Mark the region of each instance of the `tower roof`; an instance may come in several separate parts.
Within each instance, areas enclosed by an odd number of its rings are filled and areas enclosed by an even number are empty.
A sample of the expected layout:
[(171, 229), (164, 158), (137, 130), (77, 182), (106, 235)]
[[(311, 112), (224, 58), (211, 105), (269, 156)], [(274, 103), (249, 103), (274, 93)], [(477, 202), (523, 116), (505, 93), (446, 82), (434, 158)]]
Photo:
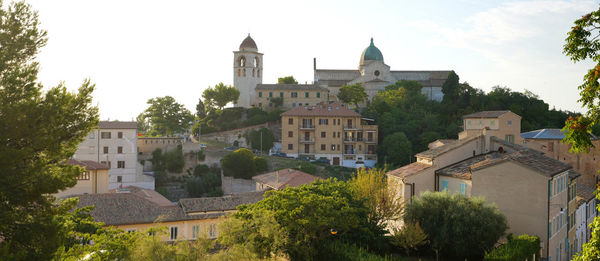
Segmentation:
[(244, 39), (240, 45), (239, 50), (242, 51), (246, 50), (251, 51), (259, 51), (255, 42), (251, 37), (249, 33), (248, 36)]
[(375, 46), (373, 42), (373, 38), (371, 38), (371, 40), (370, 44), (362, 53), (360, 61), (360, 64), (363, 65), (365, 64), (365, 61), (372, 60), (380, 61), (384, 62), (383, 56), (380, 50), (376, 47)]

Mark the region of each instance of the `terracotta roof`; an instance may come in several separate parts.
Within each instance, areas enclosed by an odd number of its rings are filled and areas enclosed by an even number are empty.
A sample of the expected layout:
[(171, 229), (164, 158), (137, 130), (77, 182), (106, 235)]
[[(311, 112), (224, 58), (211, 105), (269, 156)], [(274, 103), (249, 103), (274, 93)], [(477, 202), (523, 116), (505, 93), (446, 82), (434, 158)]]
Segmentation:
[(569, 181), (570, 180), (572, 180), (577, 178), (581, 176), (581, 174), (576, 171), (572, 169), (571, 168), (568, 172)]
[(576, 185), (576, 197), (578, 201), (578, 205), (579, 205), (592, 199), (596, 196), (594, 193), (596, 189), (595, 185), (580, 183), (578, 182)]
[(102, 129), (137, 129), (137, 122), (131, 122), (111, 121), (100, 121), (99, 124), (99, 128)]
[(147, 200), (160, 206), (174, 206), (175, 204), (163, 196), (159, 193), (153, 190), (145, 189), (139, 187), (133, 186), (126, 186), (126, 187), (115, 189), (108, 191), (111, 193), (132, 193), (137, 195)]
[[(458, 141), (459, 140), (453, 139), (439, 139), (434, 141), (433, 141), (428, 144), (428, 148), (434, 148), (439, 147), (443, 145), (444, 145)], [(437, 146), (434, 145), (437, 143), (439, 143), (439, 145)]]
[(464, 179), (471, 179), (472, 175), (471, 170), (483, 166), (501, 159), (502, 154), (495, 152), (484, 154), (475, 156), (456, 163), (437, 170), (435, 173), (439, 175), (449, 176)]
[(329, 103), (322, 102), (317, 105), (313, 106), (307, 106), (297, 107), (285, 112), (280, 115), (283, 116), (321, 116), (325, 117), (328, 116), (351, 117), (361, 117), (361, 115), (352, 110), (348, 109), (343, 105), (337, 102), (333, 102)]
[(482, 137), (482, 135), (478, 135), (480, 136), (476, 136), (453, 142), (437, 147), (424, 151), (415, 155), (418, 157), (433, 158), (434, 158), (448, 152), (460, 147), (476, 139), (478, 139)]
[(523, 150), (521, 151), (517, 151), (506, 155), (501, 158), (496, 160), (492, 160), (480, 163), (475, 166), (471, 167), (472, 170), (485, 168), (508, 160), (516, 162), (531, 168), (535, 170), (539, 173), (545, 176), (550, 177), (568, 170), (572, 168), (570, 165), (554, 159), (548, 157), (539, 152), (531, 150)]
[(503, 111), (483, 111), (470, 114), (463, 116), (463, 118), (496, 118), (506, 113), (510, 112), (509, 110), (505, 110)]
[(295, 169), (288, 168), (255, 176), (252, 179), (259, 183), (264, 184), (276, 190), (282, 189), (288, 186), (291, 187), (297, 187), (301, 185), (308, 184), (318, 179), (318, 177), (309, 174)]
[(257, 84), (255, 89), (258, 90), (305, 90), (324, 91), (328, 91), (328, 89), (321, 87), (318, 86), (314, 84)]
[(69, 159), (67, 162), (67, 164), (81, 166), (86, 168), (86, 170), (108, 170), (109, 168), (107, 165), (93, 161), (87, 160), (83, 160)]
[(413, 163), (409, 164), (399, 168), (393, 170), (388, 172), (387, 175), (391, 175), (402, 178), (411, 176), (417, 173), (430, 167), (432, 166), (427, 164), (416, 162)]
[(207, 212), (222, 211), (235, 210), (239, 205), (252, 204), (257, 202), (263, 199), (264, 191), (258, 191), (252, 192), (242, 193), (220, 197), (192, 198), (188, 198), (180, 199), (179, 204), (185, 213), (200, 212)]

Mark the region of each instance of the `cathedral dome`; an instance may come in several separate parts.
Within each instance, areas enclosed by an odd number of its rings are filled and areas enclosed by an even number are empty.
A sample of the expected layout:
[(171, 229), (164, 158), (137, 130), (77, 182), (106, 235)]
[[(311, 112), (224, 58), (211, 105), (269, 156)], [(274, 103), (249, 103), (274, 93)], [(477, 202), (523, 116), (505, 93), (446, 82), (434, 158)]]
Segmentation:
[(370, 44), (362, 53), (360, 61), (360, 64), (363, 65), (365, 64), (365, 61), (371, 60), (378, 61), (382, 61), (383, 63), (383, 56), (380, 50), (376, 47), (375, 46), (373, 42), (373, 38), (371, 38), (371, 40)]
[(244, 50), (248, 50), (259, 51), (255, 42), (250, 36), (250, 34), (248, 34), (248, 35), (242, 42), (239, 47), (240, 51)]

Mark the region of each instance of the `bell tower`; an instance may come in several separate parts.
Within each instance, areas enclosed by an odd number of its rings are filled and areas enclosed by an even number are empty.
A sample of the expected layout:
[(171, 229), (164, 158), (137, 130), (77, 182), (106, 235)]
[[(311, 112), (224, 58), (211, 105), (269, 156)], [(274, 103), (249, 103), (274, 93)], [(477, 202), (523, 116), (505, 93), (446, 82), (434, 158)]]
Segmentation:
[(238, 51), (234, 51), (234, 64), (233, 69), (234, 87), (240, 91), (240, 95), (236, 107), (243, 107), (248, 108), (254, 105), (256, 84), (262, 84), (263, 66), (263, 54), (258, 52), (257, 46), (254, 40), (249, 35), (241, 43)]

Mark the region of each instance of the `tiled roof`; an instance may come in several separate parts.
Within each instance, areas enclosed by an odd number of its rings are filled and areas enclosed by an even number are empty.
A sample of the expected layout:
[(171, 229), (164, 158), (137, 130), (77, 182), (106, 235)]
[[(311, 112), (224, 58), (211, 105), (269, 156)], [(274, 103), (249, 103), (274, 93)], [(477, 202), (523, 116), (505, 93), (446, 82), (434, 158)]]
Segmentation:
[(272, 188), (277, 190), (282, 189), (288, 186), (291, 187), (297, 187), (301, 185), (308, 184), (318, 179), (318, 177), (309, 174), (295, 169), (288, 168), (255, 176), (252, 179), (259, 183), (264, 184)]
[(557, 160), (548, 157), (539, 152), (531, 150), (523, 150), (521, 151), (517, 151), (506, 155), (499, 159), (483, 162), (471, 167), (472, 170), (485, 168), (508, 160), (516, 162), (526, 166), (535, 170), (539, 173), (545, 176), (550, 177), (568, 170), (571, 169), (571, 166), (567, 164)]
[(125, 187), (111, 190), (108, 192), (115, 193), (132, 193), (137, 195), (147, 200), (160, 206), (174, 206), (175, 204), (163, 196), (159, 193), (153, 190), (145, 189), (139, 187), (133, 186), (127, 186)]
[(457, 141), (457, 142), (448, 143), (438, 147), (427, 150), (417, 154), (415, 155), (418, 157), (433, 158), (460, 147), (465, 144), (476, 139), (483, 137), (480, 135), (476, 136)]
[(416, 162), (413, 163), (409, 164), (399, 168), (393, 170), (388, 172), (387, 175), (391, 175), (402, 178), (404, 177), (408, 177), (428, 168), (432, 166), (427, 164)]
[(568, 172), (569, 180), (572, 180), (577, 178), (581, 176), (581, 174), (576, 171), (572, 169), (571, 168)]
[(586, 184), (578, 182), (576, 186), (576, 196), (579, 204), (581, 199), (581, 203), (586, 202), (594, 198), (595, 197), (594, 193), (596, 189), (596, 186), (591, 184)]
[(483, 111), (470, 114), (463, 116), (463, 118), (496, 118), (506, 113), (511, 112), (507, 110), (503, 110), (505, 111)]
[(258, 90), (305, 90), (324, 91), (328, 91), (328, 89), (312, 84), (257, 84), (255, 89)]
[(465, 179), (471, 179), (471, 168), (476, 168), (484, 165), (494, 161), (500, 159), (501, 154), (497, 152), (487, 154), (475, 156), (467, 159), (437, 170), (436, 174), (455, 177)]
[(93, 161), (87, 160), (83, 160), (69, 159), (67, 163), (71, 165), (76, 165), (81, 166), (86, 168), (86, 170), (108, 170), (109, 168), (107, 165)]
[(348, 109), (343, 105), (337, 102), (333, 102), (329, 103), (322, 102), (317, 105), (313, 106), (307, 106), (297, 107), (285, 112), (280, 115), (283, 116), (321, 116), (325, 117), (328, 116), (351, 117), (361, 117), (361, 115), (352, 110)]
[(131, 122), (111, 121), (100, 121), (99, 124), (99, 128), (102, 129), (137, 129), (137, 122)]
[(247, 204), (252, 204), (257, 202), (263, 199), (264, 191), (258, 191), (254, 192), (250, 192), (242, 193), (220, 197), (192, 198), (188, 198), (180, 199), (179, 204), (182, 208), (185, 213), (200, 212), (207, 212), (222, 211), (235, 210), (237, 206)]

